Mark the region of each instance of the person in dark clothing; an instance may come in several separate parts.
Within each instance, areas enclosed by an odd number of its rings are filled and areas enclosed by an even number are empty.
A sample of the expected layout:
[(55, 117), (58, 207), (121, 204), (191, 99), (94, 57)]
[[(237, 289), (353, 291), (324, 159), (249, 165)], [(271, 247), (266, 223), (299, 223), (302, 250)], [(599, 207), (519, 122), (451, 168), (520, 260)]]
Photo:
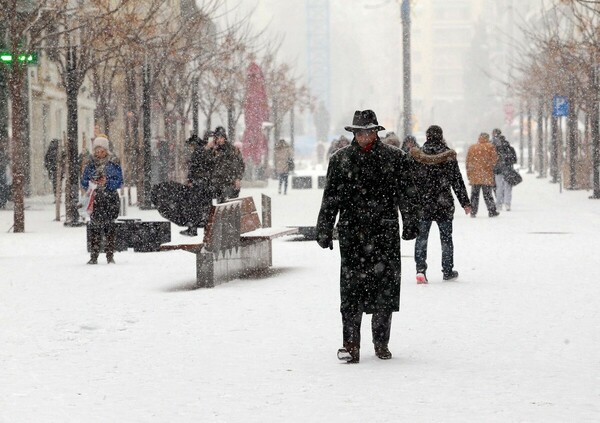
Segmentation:
[(381, 140), (386, 144), (391, 145), (400, 149), (401, 145), (399, 138), (393, 131), (391, 131), (386, 134), (386, 136)]
[(114, 221), (118, 217), (120, 209), (120, 201), (117, 191), (123, 183), (122, 171), (117, 158), (110, 152), (108, 139), (103, 137), (96, 137), (93, 143), (93, 157), (84, 170), (81, 182), (82, 189), (87, 190), (90, 183), (94, 183), (96, 187), (93, 202), (93, 208), (89, 224), (91, 243), (91, 257), (87, 264), (96, 264), (100, 251), (102, 236), (107, 236), (104, 249), (108, 264), (114, 264), (114, 252), (116, 240), (116, 225)]
[(213, 198), (216, 198), (218, 203), (221, 203), (228, 199), (238, 197), (241, 187), (241, 182), (245, 169), (245, 165), (240, 151), (235, 148), (227, 139), (226, 131), (222, 126), (215, 128), (214, 135), (214, 147), (212, 151), (212, 158), (214, 165), (211, 180), (211, 184), (213, 191)]
[[(437, 223), (440, 234), (442, 254), (442, 272), (444, 281), (458, 278), (458, 273), (454, 268), (454, 249), (452, 236), (453, 226), (453, 218), (455, 209), (452, 191), (467, 214), (471, 213), (471, 206), (464, 182), (455, 157), (452, 159), (439, 164), (426, 165), (422, 163), (415, 164), (415, 178), (419, 190), (423, 208), (423, 217), (420, 223), (418, 236), (415, 242), (415, 257), (417, 276), (417, 283), (427, 283), (427, 252), (428, 236), (433, 220)], [(444, 141), (442, 128), (436, 125), (429, 127), (426, 133), (426, 141), (421, 150), (425, 155), (439, 155), (450, 150)]]
[(293, 155), (291, 147), (284, 139), (280, 139), (275, 145), (274, 152), (274, 166), (279, 180), (278, 189), (278, 193), (281, 194), (283, 189), (283, 194), (287, 195), (288, 180), (288, 176), (291, 170), (291, 165), (293, 162)]
[(190, 189), (190, 194), (182, 206), (185, 208), (185, 214), (190, 220), (186, 223), (189, 228), (180, 232), (180, 234), (188, 236), (198, 236), (197, 228), (205, 226), (212, 197), (211, 178), (214, 168), (214, 162), (212, 153), (214, 142), (212, 139), (213, 133), (207, 131), (202, 139), (194, 134), (185, 142), (193, 148), (187, 176), (187, 184)]
[(507, 211), (511, 211), (512, 191), (512, 185), (508, 184), (505, 179), (504, 174), (506, 171), (512, 169), (513, 165), (517, 163), (517, 157), (515, 149), (510, 144), (503, 135), (500, 135), (496, 150), (498, 157), (494, 170), (495, 181), (496, 185), (496, 209), (501, 211), (504, 205)]
[(63, 151), (60, 155), (60, 161), (59, 158), (59, 146), (60, 140), (56, 139), (52, 139), (45, 154), (44, 159), (44, 165), (48, 173), (48, 176), (52, 184), (53, 189), (53, 193), (56, 197), (57, 185), (57, 172), (60, 167), (61, 174), (60, 178), (62, 182), (64, 174), (64, 163), (65, 155)]
[(400, 148), (406, 153), (409, 153), (411, 149), (415, 147), (419, 148), (419, 146), (415, 137), (411, 135), (407, 135), (404, 139)]
[(500, 143), (500, 137), (503, 136), (501, 131), (499, 128), (495, 128), (492, 131), (492, 135), (491, 142), (496, 148)]
[(12, 188), (9, 182), (9, 172), (8, 172), (10, 163), (8, 151), (8, 142), (4, 143), (0, 138), (0, 208), (3, 208), (7, 202), (11, 197), (11, 190)]
[(398, 210), (402, 213), (403, 228), (402, 239), (409, 240), (417, 236), (420, 211), (420, 204), (406, 154), (399, 149), (385, 144), (379, 139), (378, 132), (385, 129), (378, 122), (373, 110), (355, 111), (352, 125), (344, 128), (355, 135), (350, 145), (337, 151), (330, 157), (321, 206), (316, 227), (318, 244), (323, 248), (333, 249), (333, 229), (338, 215), (337, 225), (341, 258), (340, 288), (343, 342), (343, 348), (338, 351), (338, 359), (357, 364), (360, 358), (360, 330), (363, 313), (372, 314), (372, 333), (376, 356), (382, 359), (390, 359), (392, 355), (388, 347), (393, 312), (399, 311), (401, 266), (399, 217)]

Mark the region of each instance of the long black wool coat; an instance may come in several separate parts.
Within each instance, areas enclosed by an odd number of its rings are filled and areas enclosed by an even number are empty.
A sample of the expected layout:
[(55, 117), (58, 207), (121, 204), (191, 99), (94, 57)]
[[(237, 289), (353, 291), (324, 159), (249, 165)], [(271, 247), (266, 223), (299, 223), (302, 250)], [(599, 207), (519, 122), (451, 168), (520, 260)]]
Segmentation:
[(420, 214), (420, 204), (410, 171), (409, 159), (400, 149), (384, 144), (377, 138), (372, 149), (365, 152), (355, 140), (347, 147), (339, 150), (330, 158), (322, 202), (317, 224), (317, 238), (331, 237), (337, 215), (339, 214), (338, 229), (341, 258), (340, 292), (342, 312), (363, 311), (367, 313), (399, 311), (401, 260), (400, 250), (399, 209), (402, 214), (404, 231), (416, 233)]

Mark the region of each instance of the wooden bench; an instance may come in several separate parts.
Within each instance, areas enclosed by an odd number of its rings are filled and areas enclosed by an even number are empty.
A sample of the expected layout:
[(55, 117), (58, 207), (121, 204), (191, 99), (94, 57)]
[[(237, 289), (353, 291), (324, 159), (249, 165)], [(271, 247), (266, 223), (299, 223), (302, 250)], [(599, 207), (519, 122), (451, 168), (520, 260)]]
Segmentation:
[(267, 269), (272, 266), (272, 240), (277, 237), (296, 233), (298, 228), (270, 228), (270, 200), (268, 196), (262, 195), (263, 217), (262, 225), (252, 197), (233, 199), (226, 202), (212, 206), (210, 212), (207, 224), (204, 230), (204, 236), (202, 244), (167, 244), (161, 246), (161, 251), (182, 250), (196, 254), (196, 279), (198, 288), (210, 288), (243, 275)]

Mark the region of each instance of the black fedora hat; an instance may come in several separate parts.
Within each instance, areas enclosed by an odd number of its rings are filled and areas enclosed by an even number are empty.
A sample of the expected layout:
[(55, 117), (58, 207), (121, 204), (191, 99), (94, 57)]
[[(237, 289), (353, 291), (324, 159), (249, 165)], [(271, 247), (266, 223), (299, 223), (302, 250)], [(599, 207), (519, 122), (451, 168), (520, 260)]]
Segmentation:
[(377, 119), (375, 112), (371, 110), (367, 110), (361, 111), (357, 110), (354, 114), (352, 125), (344, 127), (346, 131), (355, 132), (362, 130), (370, 130), (381, 131), (386, 129), (379, 125)]

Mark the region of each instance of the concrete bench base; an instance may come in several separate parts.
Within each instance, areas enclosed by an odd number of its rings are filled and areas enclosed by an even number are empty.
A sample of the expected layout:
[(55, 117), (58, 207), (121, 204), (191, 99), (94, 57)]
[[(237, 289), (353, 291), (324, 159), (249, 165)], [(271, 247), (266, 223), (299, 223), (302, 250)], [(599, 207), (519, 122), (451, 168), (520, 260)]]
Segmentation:
[[(261, 227), (260, 220), (257, 215), (254, 203), (251, 197), (240, 199), (235, 199), (212, 207), (208, 223), (205, 228), (203, 244), (195, 244), (161, 245), (161, 251), (182, 250), (196, 254), (196, 283), (199, 288), (210, 288), (244, 275), (267, 269), (272, 266), (272, 239), (297, 232), (297, 228), (281, 228)], [(263, 221), (270, 221), (270, 202), (263, 198)], [(269, 209), (269, 216), (265, 216), (265, 208)]]

